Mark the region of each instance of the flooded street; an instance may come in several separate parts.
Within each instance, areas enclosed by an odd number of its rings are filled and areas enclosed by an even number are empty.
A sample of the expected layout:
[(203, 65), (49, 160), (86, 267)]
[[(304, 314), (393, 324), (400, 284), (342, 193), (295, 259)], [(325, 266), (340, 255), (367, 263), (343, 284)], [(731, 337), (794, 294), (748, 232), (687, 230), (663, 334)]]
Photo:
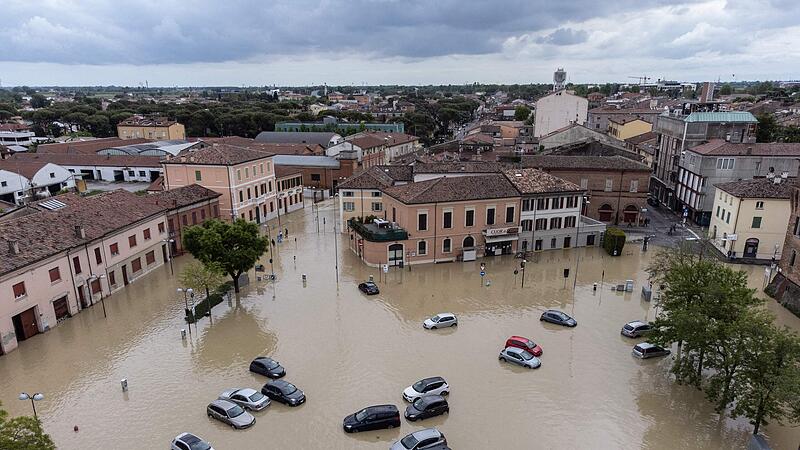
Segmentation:
[[(752, 429), (746, 421), (721, 418), (698, 390), (675, 384), (668, 374), (670, 358), (641, 361), (630, 356), (635, 341), (618, 334), (626, 321), (655, 317), (650, 304), (640, 300), (639, 292), (648, 275), (643, 271), (655, 249), (643, 254), (635, 244), (627, 246), (623, 257), (609, 258), (599, 248), (580, 250), (577, 287), (573, 293), (576, 250), (542, 252), (529, 264), (522, 289), (522, 276), (512, 273), (520, 261), (511, 257), (484, 260), (487, 274), (482, 285), (479, 262), (417, 266), (382, 274), (361, 264), (347, 248), (346, 235), (339, 235), (340, 280), (337, 288), (334, 266), (334, 211), (329, 201), (320, 208), (320, 234), (311, 206), (280, 219), (290, 233), (275, 255), (276, 285), (257, 281), (254, 273), (239, 297), (214, 308), (213, 325), (204, 317), (185, 342), (181, 338), (183, 299), (176, 294), (178, 272), (192, 257), (175, 259), (175, 278), (167, 265), (106, 300), (107, 320), (98, 304), (49, 331), (22, 343), (17, 351), (0, 357), (0, 400), (11, 414), (30, 414), (30, 403), (17, 400), (20, 391), (45, 393), (36, 408), (47, 430), (61, 449), (166, 449), (174, 435), (187, 430), (211, 441), (217, 450), (268, 448), (305, 449), (388, 448), (392, 442), (415, 430), (436, 425), (455, 449), (610, 448), (743, 448)], [(260, 388), (267, 378), (248, 372), (249, 362), (258, 355), (272, 356), (288, 370), (285, 379), (305, 391), (309, 401), (296, 409), (273, 402), (250, 429), (239, 432), (206, 417), (205, 406), (230, 386)], [(393, 403), (403, 410), (402, 390), (420, 378), (442, 375), (451, 386), (449, 415), (414, 423), (404, 421), (399, 429), (348, 435), (342, 431), (342, 417), (367, 405)], [(527, 370), (497, 361), (506, 338), (516, 334), (534, 339), (544, 350), (541, 369)], [(770, 425), (764, 429), (774, 449), (796, 449), (800, 441), (800, 429)], [(579, 326), (570, 330), (538, 321), (546, 308), (558, 308), (576, 317)], [(420, 323), (438, 311), (456, 313), (460, 325), (454, 329), (427, 331)], [(381, 289), (379, 296), (365, 297), (356, 286), (373, 274)], [(782, 323), (800, 330), (800, 321), (770, 300), (769, 306)], [(748, 267), (753, 287), (761, 287), (764, 267)], [(610, 286), (634, 279), (634, 293), (612, 292)], [(129, 392), (121, 392), (120, 379), (128, 378)], [(563, 280), (564, 268), (570, 268), (570, 279)], [(269, 274), (268, 254), (262, 258)], [(594, 293), (591, 283), (603, 283)], [(300, 275), (309, 275), (305, 287)]]

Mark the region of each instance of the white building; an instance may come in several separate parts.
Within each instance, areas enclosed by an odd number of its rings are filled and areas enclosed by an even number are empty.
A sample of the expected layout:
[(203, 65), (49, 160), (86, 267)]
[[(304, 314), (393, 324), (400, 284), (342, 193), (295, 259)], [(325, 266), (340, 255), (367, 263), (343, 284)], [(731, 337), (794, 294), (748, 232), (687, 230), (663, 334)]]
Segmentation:
[(562, 128), (566, 127), (572, 123), (583, 124), (586, 122), (588, 113), (588, 99), (575, 95), (565, 90), (561, 90), (550, 94), (537, 100), (535, 110), (534, 131), (535, 137), (540, 137)]
[(24, 162), (6, 159), (0, 162), (0, 200), (20, 205), (33, 200), (44, 198), (54, 195), (63, 189), (74, 188), (75, 183), (73, 174), (63, 167), (55, 164), (44, 162)]

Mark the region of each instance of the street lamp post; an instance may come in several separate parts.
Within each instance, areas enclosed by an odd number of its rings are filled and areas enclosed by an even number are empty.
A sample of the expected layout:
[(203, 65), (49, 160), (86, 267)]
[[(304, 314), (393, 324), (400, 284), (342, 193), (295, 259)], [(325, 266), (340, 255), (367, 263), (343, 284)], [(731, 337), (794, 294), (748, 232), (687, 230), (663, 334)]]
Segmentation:
[(524, 259), (520, 262), (520, 266), (522, 273), (521, 289), (522, 288), (524, 288), (525, 274), (525, 270), (527, 262), (527, 261), (528, 260)]
[(18, 398), (22, 401), (29, 400), (31, 401), (32, 408), (33, 410), (34, 416), (38, 421), (38, 418), (35, 406), (35, 401), (40, 401), (44, 399), (44, 395), (40, 393), (36, 393), (31, 396), (27, 393), (23, 392), (20, 393)]
[[(177, 292), (182, 293), (183, 293), (185, 305), (185, 317), (188, 318), (188, 314), (189, 312), (187, 294), (194, 295), (193, 289), (191, 288), (177, 288)], [(191, 323), (189, 323), (189, 331), (191, 335)]]
[(167, 249), (169, 260), (171, 272), (171, 275), (174, 276), (173, 256), (172, 253), (172, 244), (176, 241), (173, 239), (165, 239), (161, 241), (168, 244), (168, 249)]

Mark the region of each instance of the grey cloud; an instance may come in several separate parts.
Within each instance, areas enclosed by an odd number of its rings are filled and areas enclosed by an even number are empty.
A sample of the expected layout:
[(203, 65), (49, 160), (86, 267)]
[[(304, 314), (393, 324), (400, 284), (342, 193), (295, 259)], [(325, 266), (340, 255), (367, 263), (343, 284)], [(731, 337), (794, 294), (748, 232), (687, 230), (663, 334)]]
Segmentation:
[(549, 44), (561, 46), (564, 45), (573, 45), (585, 42), (588, 38), (588, 32), (584, 30), (576, 30), (569, 28), (559, 28), (551, 33), (538, 39), (537, 42), (544, 44)]
[[(500, 52), (505, 39), (511, 36), (557, 28), (550, 36), (551, 44), (564, 45), (586, 40), (586, 33), (559, 27), (567, 21), (581, 21), (608, 14), (606, 6), (593, 0), (582, 0), (555, 3), (545, 0), (274, 0), (267, 2), (256, 0), (200, 0), (189, 2), (178, 0), (139, 0), (134, 9), (112, 0), (85, 0), (69, 4), (40, 0), (3, 0), (4, 29), (0, 29), (0, 60), (24, 62), (54, 62), (68, 64), (150, 64), (241, 61), (252, 59), (268, 59), (272, 56), (307, 56), (317, 54), (358, 54), (365, 58), (388, 57), (424, 58), (448, 55), (480, 55)], [(658, 5), (658, 0), (620, 0), (614, 7), (631, 12)]]

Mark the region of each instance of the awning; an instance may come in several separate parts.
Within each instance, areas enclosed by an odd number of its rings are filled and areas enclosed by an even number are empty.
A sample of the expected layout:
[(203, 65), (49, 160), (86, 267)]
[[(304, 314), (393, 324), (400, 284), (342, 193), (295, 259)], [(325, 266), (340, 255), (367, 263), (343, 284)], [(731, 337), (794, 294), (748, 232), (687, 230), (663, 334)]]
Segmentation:
[(517, 235), (502, 235), (500, 236), (487, 236), (485, 237), (485, 241), (487, 244), (491, 243), (502, 242), (515, 241), (519, 240), (519, 236)]

